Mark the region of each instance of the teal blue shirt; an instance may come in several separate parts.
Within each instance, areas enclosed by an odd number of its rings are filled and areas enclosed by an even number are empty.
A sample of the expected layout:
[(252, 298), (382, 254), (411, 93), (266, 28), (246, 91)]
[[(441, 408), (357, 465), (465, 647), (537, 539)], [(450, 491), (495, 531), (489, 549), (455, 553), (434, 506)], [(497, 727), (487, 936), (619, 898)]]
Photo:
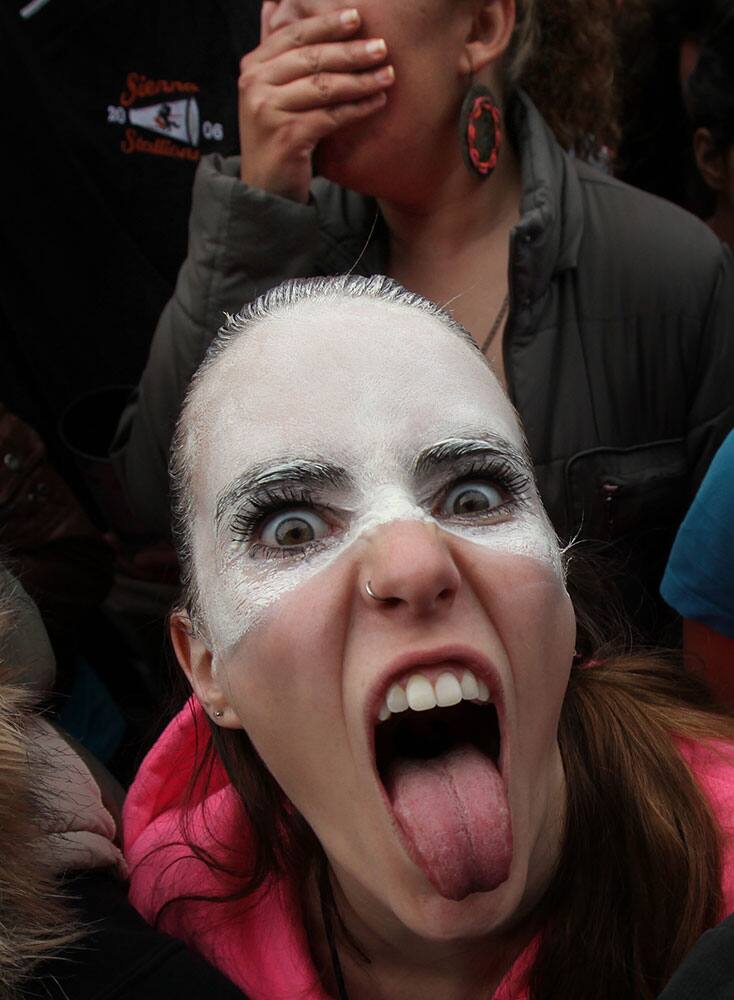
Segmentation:
[(710, 466), (676, 537), (661, 585), (661, 593), (665, 601), (685, 618), (700, 622), (726, 636), (734, 638), (734, 431), (731, 431), (721, 445)]

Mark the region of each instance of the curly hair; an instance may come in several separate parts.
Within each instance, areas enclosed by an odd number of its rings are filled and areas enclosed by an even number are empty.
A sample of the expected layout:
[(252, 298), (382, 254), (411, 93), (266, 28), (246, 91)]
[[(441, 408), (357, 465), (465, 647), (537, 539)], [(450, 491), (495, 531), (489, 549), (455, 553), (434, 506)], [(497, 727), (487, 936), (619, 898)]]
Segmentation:
[[(617, 46), (616, 22), (617, 0), (516, 0), (517, 23), (510, 51), (507, 70), (509, 83), (527, 91), (562, 145), (587, 158), (615, 148), (619, 137), (618, 114), (618, 96), (616, 88)], [(627, 16), (636, 11), (643, 0), (632, 0), (624, 5)]]

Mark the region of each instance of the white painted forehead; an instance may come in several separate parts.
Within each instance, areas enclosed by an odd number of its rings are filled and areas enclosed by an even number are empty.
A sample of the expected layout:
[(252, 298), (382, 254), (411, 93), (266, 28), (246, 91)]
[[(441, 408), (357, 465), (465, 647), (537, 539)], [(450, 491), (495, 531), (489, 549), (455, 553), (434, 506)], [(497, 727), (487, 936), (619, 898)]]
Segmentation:
[(256, 322), (230, 346), (201, 381), (191, 416), (200, 421), (200, 443), (212, 446), (224, 438), (240, 440), (244, 453), (271, 446), (282, 452), (317, 446), (316, 437), (330, 438), (346, 448), (390, 437), (442, 437), (461, 426), (474, 427), (483, 422), (520, 448), (524, 447), (518, 419), (501, 386), (480, 353), (440, 319), (415, 307), (365, 298), (304, 302), (273, 317)]
[[(437, 488), (420, 461), (443, 450), (454, 455), (468, 440), (504, 455), (512, 467), (525, 467), (526, 454), (519, 424), (505, 393), (479, 353), (440, 319), (416, 309), (379, 301), (358, 299), (307, 303), (256, 324), (233, 343), (200, 382), (189, 417), (196, 434), (192, 455), (193, 555), (204, 615), (216, 649), (225, 650), (276, 608), (280, 597), (327, 567), (366, 531), (393, 520), (432, 520), (422, 492)], [(335, 471), (324, 502), (333, 501), (343, 514), (345, 530), (334, 533), (332, 545), (312, 558), (294, 561), (243, 558), (239, 535), (231, 530), (232, 512), (264, 482), (280, 481), (309, 465)], [(537, 557), (560, 571), (557, 546), (533, 489), (529, 489), (527, 508), (506, 524), (467, 533), (465, 541)]]

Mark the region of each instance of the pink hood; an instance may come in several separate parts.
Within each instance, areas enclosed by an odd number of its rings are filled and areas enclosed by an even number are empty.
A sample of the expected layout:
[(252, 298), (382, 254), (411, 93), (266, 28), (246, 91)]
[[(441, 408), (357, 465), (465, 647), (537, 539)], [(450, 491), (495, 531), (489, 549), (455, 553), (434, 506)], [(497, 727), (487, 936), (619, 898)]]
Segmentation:
[[(237, 888), (196, 858), (185, 843), (186, 838), (223, 861), (242, 862), (249, 850), (247, 819), (222, 767), (217, 760), (206, 785), (196, 789), (188, 814), (188, 839), (182, 833), (183, 805), (195, 764), (197, 748), (207, 737), (207, 719), (197, 701), (191, 698), (148, 753), (128, 794), (124, 811), (124, 850), (131, 869), (131, 901), (151, 924), (165, 902), (189, 893), (216, 895)], [(274, 880), (250, 900), (231, 903), (186, 902), (173, 904), (164, 913), (158, 926), (190, 945), (224, 973), (253, 1000), (329, 1000), (313, 966), (297, 906), (289, 887), (281, 880)], [(724, 745), (710, 747), (682, 741), (681, 748), (724, 830), (723, 886), (726, 912), (734, 911), (734, 748)], [(520, 956), (494, 995), (494, 1000), (527, 1000), (527, 975), (538, 947), (537, 938)]]

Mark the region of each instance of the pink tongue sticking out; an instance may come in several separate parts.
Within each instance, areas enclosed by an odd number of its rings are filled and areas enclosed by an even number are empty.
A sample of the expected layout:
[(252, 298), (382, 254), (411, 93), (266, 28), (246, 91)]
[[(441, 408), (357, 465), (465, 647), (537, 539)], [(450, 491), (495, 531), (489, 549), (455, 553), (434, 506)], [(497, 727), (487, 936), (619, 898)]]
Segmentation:
[(472, 745), (464, 745), (432, 760), (400, 759), (392, 765), (385, 783), (395, 816), (402, 830), (411, 856), (441, 895), (451, 900), (461, 900), (471, 893), (492, 891), (508, 878), (512, 855), (512, 836), (509, 806), (503, 781), (492, 761)]

